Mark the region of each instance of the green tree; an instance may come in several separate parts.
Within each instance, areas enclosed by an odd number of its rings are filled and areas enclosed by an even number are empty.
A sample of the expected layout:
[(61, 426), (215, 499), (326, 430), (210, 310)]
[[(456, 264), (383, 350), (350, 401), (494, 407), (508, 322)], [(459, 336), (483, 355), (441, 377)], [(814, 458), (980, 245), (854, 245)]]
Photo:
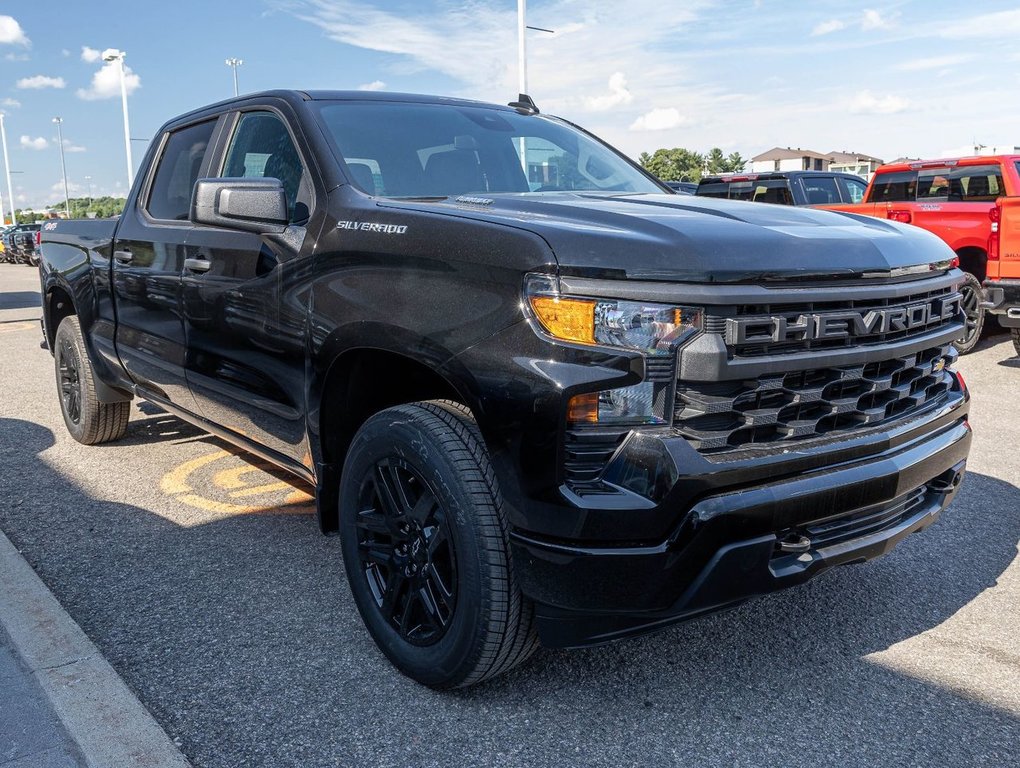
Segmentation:
[(745, 170), (747, 161), (741, 156), (739, 152), (734, 152), (727, 156), (725, 163), (727, 172), (739, 172)]
[(727, 160), (720, 148), (714, 147), (709, 152), (706, 157), (706, 169), (709, 174), (717, 174), (727, 172)]
[(705, 156), (684, 148), (676, 148), (668, 149), (662, 148), (657, 150), (652, 154), (642, 153), (639, 159), (640, 164), (648, 171), (657, 177), (665, 181), (691, 181), (696, 182), (700, 179), (705, 162)]

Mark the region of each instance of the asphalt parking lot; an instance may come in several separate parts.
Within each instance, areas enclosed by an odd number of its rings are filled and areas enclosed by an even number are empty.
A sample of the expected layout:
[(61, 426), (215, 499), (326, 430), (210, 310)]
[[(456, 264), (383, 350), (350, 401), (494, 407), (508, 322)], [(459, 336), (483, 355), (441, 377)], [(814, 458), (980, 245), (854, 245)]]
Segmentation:
[(307, 488), (149, 405), (135, 404), (127, 437), (116, 444), (88, 449), (70, 439), (59, 416), (50, 354), (39, 347), (37, 276), (27, 267), (0, 264), (0, 527), (195, 766), (439, 766), (454, 765), (1003, 766), (1020, 764), (1020, 413), (1020, 363), (1006, 334), (992, 335), (959, 364), (973, 393), (974, 446), (964, 489), (943, 519), (881, 560), (831, 572), (810, 584), (645, 638), (587, 651), (542, 652), (507, 676), (463, 692), (435, 693), (399, 676), (377, 650), (361, 624), (346, 585), (338, 540), (318, 534)]

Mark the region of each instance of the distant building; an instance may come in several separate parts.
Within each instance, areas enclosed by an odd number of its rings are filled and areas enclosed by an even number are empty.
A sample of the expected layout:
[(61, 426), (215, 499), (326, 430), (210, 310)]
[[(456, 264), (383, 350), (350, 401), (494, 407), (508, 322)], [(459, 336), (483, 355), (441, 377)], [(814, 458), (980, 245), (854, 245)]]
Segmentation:
[(832, 151), (827, 154), (829, 162), (828, 170), (835, 172), (850, 173), (861, 177), (869, 181), (875, 171), (884, 161), (879, 158), (859, 153), (842, 151)]
[(826, 155), (809, 150), (775, 147), (751, 158), (751, 171), (761, 173), (786, 171), (817, 170), (821, 171), (828, 170), (829, 161)]

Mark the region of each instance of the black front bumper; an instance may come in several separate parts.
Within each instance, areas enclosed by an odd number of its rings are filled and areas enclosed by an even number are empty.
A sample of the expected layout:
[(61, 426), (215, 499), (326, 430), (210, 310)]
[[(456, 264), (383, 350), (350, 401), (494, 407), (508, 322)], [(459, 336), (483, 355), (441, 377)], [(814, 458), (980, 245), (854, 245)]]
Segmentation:
[(1020, 328), (1020, 280), (986, 280), (983, 284), (985, 299), (983, 306), (986, 310), (997, 315), (1001, 325), (1008, 328)]
[(802, 582), (831, 567), (870, 559), (886, 553), (907, 535), (931, 525), (953, 498), (962, 479), (971, 438), (965, 407), (959, 407), (922, 433), (877, 455), (770, 482), (703, 497), (687, 511), (675, 510), (682, 523), (662, 542), (649, 546), (582, 546), (542, 540), (517, 532), (512, 538), (513, 554), (524, 592), (536, 601), (539, 633), (543, 644), (550, 647), (576, 647), (597, 644), (646, 632)]

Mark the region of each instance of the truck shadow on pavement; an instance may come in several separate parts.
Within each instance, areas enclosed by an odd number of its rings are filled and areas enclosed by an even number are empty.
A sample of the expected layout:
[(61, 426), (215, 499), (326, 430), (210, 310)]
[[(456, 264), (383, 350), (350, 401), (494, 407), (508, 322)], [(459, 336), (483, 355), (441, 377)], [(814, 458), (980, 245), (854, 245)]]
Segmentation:
[[(1020, 731), (1017, 713), (865, 657), (939, 627), (992, 587), (1015, 559), (1020, 532), (1020, 489), (987, 475), (969, 474), (957, 499), (939, 522), (878, 561), (830, 572), (814, 582), (649, 636), (601, 648), (570, 652), (540, 651), (529, 663), (487, 684), (455, 693), (433, 693), (397, 674), (369, 640), (347, 589), (338, 540), (321, 536), (311, 515), (236, 515), (189, 527), (167, 519), (156, 496), (150, 509), (93, 498), (85, 487), (52, 468), (53, 432), (30, 421), (0, 418), (0, 525), (100, 649), (194, 763), (207, 766), (365, 764), (436, 765), (809, 765), (838, 758), (843, 765), (1014, 765)], [(920, 667), (941, 667), (965, 680), (968, 662), (949, 643), (924, 645)], [(131, 438), (139, 445), (183, 430), (157, 415)], [(103, 447), (87, 450), (101, 469)], [(994, 626), (991, 637), (1008, 636), (1008, 628)], [(158, 484), (158, 477), (130, 481)]]

